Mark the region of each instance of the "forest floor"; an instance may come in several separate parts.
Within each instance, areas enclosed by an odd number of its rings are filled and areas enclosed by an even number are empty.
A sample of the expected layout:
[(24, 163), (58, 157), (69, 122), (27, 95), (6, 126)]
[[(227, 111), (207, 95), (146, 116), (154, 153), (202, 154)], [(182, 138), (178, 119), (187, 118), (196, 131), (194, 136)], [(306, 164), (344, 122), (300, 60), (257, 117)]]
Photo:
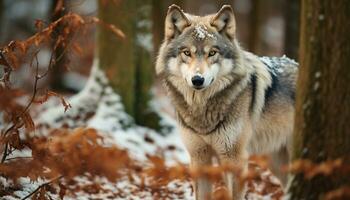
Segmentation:
[[(121, 149), (126, 150), (131, 158), (143, 166), (150, 166), (149, 157), (156, 156), (161, 157), (164, 161), (165, 165), (170, 167), (180, 164), (188, 167), (189, 158), (179, 136), (177, 127), (173, 116), (173, 112), (169, 107), (169, 102), (162, 91), (157, 87), (154, 92), (158, 98), (151, 104), (158, 106), (153, 106), (160, 114), (162, 118), (162, 123), (167, 129), (161, 132), (167, 132), (166, 136), (158, 133), (153, 130), (133, 124), (132, 120), (124, 111), (123, 106), (118, 95), (114, 93), (110, 87), (106, 86), (106, 79), (102, 73), (94, 66), (92, 73), (84, 89), (79, 93), (71, 97), (67, 100), (72, 106), (66, 113), (60, 105), (58, 100), (50, 100), (33, 111), (34, 119), (36, 125), (36, 129), (35, 133), (44, 137), (50, 137), (50, 130), (63, 127), (73, 130), (80, 127), (86, 127), (96, 129), (103, 139), (103, 145), (114, 145)], [(75, 187), (84, 188), (73, 194), (66, 195), (63, 199), (194, 199), (193, 189), (189, 178), (172, 180), (157, 189), (143, 185), (143, 177), (136, 174), (132, 174), (132, 182), (129, 174), (125, 172), (125, 176), (121, 176), (115, 181), (111, 181), (105, 177), (96, 177), (93, 179), (88, 179), (83, 176), (74, 177)], [(260, 168), (251, 161), (249, 169), (257, 171), (260, 175), (248, 182), (248, 192), (246, 196), (246, 200), (252, 200), (261, 199), (265, 200), (282, 198), (283, 192), (278, 179), (268, 170)], [(12, 182), (0, 176), (0, 186), (5, 190), (7, 188), (13, 190), (12, 194), (1, 197), (1, 199), (22, 199), (46, 181), (43, 178), (33, 182), (29, 177), (22, 177), (18, 180), (22, 187), (12, 188)], [(11, 156), (30, 156), (31, 151), (23, 151)], [(50, 196), (54, 199), (58, 198), (58, 194), (53, 194)]]

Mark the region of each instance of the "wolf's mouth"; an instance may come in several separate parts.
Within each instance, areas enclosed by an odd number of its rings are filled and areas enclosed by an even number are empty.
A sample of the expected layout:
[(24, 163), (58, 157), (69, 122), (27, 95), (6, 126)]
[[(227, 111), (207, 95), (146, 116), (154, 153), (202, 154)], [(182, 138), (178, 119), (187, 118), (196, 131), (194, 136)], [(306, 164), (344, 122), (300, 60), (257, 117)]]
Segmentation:
[(203, 86), (193, 86), (194, 89), (199, 90), (203, 89), (205, 87)]

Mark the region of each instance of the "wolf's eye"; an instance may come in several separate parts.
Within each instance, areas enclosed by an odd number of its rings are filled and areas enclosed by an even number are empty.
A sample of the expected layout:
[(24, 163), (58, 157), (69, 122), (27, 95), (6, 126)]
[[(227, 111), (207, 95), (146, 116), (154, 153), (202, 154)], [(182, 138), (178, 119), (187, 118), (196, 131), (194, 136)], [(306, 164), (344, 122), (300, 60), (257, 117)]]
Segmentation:
[(211, 50), (208, 55), (210, 57), (214, 56), (217, 52), (213, 50)]
[(191, 55), (190, 51), (187, 50), (183, 51), (183, 53), (184, 55), (190, 57), (188, 56), (192, 56)]

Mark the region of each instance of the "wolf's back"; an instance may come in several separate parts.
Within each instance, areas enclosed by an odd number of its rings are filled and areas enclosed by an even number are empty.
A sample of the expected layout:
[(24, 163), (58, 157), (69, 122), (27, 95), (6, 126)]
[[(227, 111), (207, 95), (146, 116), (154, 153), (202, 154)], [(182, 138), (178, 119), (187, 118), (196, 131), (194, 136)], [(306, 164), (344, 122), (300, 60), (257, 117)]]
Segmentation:
[(265, 57), (259, 57), (260, 61), (261, 61), (268, 67), (269, 71), (275, 75), (277, 75), (285, 72), (285, 70), (287, 70), (286, 72), (291, 71), (289, 70), (295, 71), (295, 69), (293, 69), (298, 67), (298, 63), (295, 60), (291, 59), (284, 55), (285, 56), (279, 57), (269, 57), (263, 56)]
[(274, 98), (280, 99), (284, 99), (286, 98), (290, 100), (294, 105), (295, 97), (296, 84), (298, 73), (298, 63), (292, 59), (285, 56), (280, 57), (259, 57), (259, 60), (265, 64), (271, 76), (272, 82), (271, 86), (267, 90), (265, 94), (265, 101), (270, 101)]

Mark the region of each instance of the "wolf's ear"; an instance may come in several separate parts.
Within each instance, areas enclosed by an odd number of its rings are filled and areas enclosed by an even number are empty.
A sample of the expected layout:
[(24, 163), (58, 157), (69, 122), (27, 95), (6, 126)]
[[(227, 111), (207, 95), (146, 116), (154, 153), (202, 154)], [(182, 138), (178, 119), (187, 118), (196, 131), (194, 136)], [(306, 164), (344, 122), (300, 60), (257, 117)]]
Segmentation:
[(224, 5), (212, 19), (210, 23), (212, 26), (216, 28), (219, 33), (224, 34), (230, 39), (234, 39), (236, 30), (236, 23), (232, 7), (229, 5)]
[(181, 34), (184, 29), (188, 26), (190, 26), (190, 21), (189, 21), (180, 7), (174, 4), (170, 6), (167, 13), (165, 24), (165, 38), (168, 40), (170, 40), (176, 37), (180, 34)]

